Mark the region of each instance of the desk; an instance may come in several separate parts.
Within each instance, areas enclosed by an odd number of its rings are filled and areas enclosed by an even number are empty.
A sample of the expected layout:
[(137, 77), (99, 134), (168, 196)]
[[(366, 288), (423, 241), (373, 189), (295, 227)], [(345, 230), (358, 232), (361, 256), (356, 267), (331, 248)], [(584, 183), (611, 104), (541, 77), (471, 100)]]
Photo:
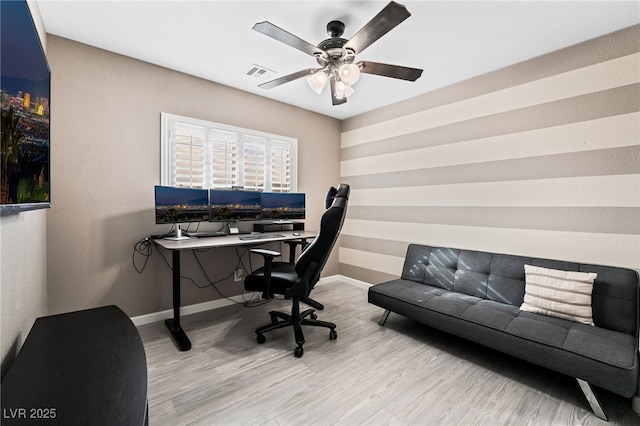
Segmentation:
[(282, 241), (314, 238), (316, 233), (305, 231), (282, 231), (273, 233), (255, 234), (258, 235), (273, 235), (273, 238), (254, 240), (242, 240), (239, 238), (248, 234), (231, 234), (226, 236), (222, 236), (199, 238), (194, 238), (186, 240), (169, 240), (161, 239), (155, 240), (155, 243), (161, 247), (172, 252), (173, 286), (173, 317), (164, 321), (170, 331), (178, 347), (182, 351), (188, 351), (191, 347), (191, 342), (182, 328), (180, 324), (180, 283), (181, 279), (180, 264), (181, 252), (187, 250), (191, 250), (228, 247), (249, 246)]
[(32, 424), (55, 425), (105, 425), (109, 424), (148, 425), (147, 394), (147, 366), (144, 348), (137, 330), (127, 315), (114, 305), (98, 308), (37, 318), (21, 349), (6, 375), (1, 387), (2, 425), (25, 425)]

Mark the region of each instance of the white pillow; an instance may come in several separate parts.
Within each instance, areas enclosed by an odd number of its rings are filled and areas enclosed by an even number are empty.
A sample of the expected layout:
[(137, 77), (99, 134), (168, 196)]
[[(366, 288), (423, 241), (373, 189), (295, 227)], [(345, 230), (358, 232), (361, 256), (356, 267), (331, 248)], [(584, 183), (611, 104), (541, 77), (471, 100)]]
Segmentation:
[(591, 295), (594, 281), (597, 277), (597, 273), (591, 273), (556, 270), (529, 265), (525, 265), (525, 292), (524, 301), (520, 308), (522, 310), (575, 321), (594, 326), (592, 316)]

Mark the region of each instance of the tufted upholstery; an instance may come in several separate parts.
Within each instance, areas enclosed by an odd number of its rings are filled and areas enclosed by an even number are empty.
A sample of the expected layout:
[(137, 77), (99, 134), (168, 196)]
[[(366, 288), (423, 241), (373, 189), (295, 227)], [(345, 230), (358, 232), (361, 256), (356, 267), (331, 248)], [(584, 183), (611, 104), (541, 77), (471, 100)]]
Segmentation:
[[(369, 302), (420, 322), (599, 386), (626, 397), (634, 396), (638, 379), (638, 273), (628, 269), (474, 251), (419, 245), (414, 244), (409, 246), (400, 279), (372, 286), (369, 290)], [(523, 300), (525, 283), (524, 264), (557, 269), (598, 273), (592, 296), (592, 304), (595, 327), (562, 319), (521, 311), (519, 307)]]

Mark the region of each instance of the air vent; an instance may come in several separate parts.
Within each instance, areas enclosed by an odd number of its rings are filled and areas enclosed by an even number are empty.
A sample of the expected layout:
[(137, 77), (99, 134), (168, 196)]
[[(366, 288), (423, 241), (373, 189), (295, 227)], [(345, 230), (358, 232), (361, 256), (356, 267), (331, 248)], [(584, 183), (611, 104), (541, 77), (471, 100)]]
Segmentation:
[(244, 72), (244, 74), (250, 77), (258, 79), (267, 78), (274, 74), (276, 72), (260, 65), (253, 64), (247, 68)]

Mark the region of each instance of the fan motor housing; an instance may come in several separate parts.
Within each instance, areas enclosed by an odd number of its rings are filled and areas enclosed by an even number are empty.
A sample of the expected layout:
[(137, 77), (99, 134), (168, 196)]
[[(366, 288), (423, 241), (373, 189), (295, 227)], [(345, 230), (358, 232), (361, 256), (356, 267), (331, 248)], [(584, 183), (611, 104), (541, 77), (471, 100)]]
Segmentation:
[(326, 28), (327, 30), (328, 35), (332, 38), (337, 38), (341, 37), (344, 32), (345, 26), (343, 22), (335, 20), (328, 23)]
[(336, 38), (338, 37), (334, 38), (327, 39), (319, 43), (317, 47), (323, 50), (328, 52), (329, 50), (338, 49), (342, 50), (343, 46), (348, 42), (348, 40), (341, 38)]
[(344, 55), (344, 51), (343, 46), (349, 41), (341, 37), (344, 32), (345, 26), (343, 22), (335, 20), (328, 23), (326, 28), (328, 34), (331, 38), (324, 40), (317, 45), (318, 48), (324, 51), (332, 58), (336, 59)]

